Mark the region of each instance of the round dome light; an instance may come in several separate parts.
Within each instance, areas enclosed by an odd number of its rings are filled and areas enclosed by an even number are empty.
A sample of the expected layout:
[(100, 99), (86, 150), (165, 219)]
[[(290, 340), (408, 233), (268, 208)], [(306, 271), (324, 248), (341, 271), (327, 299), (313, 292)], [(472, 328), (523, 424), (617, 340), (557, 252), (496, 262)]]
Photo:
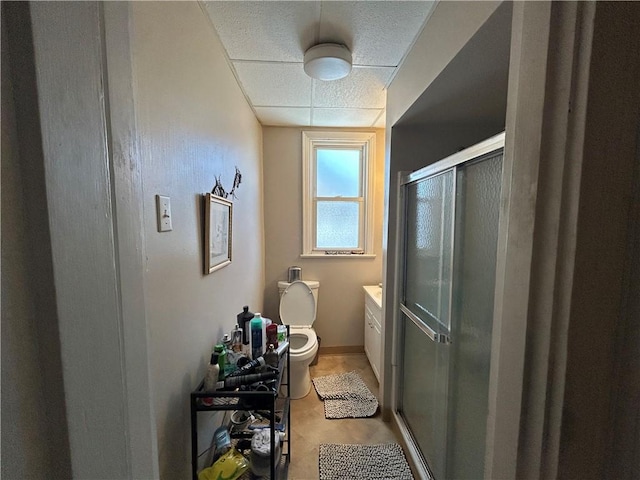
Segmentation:
[(352, 66), (352, 55), (348, 48), (343, 45), (331, 43), (326, 43), (313, 46), (306, 51), (304, 55), (304, 71), (311, 77), (319, 80), (328, 81), (340, 79), (345, 77), (350, 73)]

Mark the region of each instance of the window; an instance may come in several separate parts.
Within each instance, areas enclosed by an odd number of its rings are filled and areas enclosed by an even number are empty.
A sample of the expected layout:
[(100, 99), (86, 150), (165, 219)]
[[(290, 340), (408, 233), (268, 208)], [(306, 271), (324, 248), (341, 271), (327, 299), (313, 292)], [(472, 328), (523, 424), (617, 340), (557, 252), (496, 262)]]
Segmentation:
[(375, 133), (305, 131), (303, 137), (303, 256), (334, 255), (373, 255), (373, 165), (375, 142)]

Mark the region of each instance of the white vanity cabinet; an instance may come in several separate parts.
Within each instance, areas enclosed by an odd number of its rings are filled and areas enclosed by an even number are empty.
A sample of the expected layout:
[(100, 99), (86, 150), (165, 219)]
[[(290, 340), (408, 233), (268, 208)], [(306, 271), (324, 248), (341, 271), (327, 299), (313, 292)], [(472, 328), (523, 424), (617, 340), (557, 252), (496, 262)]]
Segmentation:
[(364, 286), (365, 298), (364, 349), (376, 378), (380, 381), (381, 358), (382, 338), (381, 329), (382, 307), (382, 289), (378, 286)]

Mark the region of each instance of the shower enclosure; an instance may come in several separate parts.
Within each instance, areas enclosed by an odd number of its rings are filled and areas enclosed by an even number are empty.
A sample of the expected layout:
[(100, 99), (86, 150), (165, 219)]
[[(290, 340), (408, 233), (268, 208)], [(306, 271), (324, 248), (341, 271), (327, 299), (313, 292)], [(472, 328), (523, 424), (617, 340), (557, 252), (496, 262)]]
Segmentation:
[(395, 409), (426, 465), (436, 479), (475, 479), (483, 477), (484, 464), (496, 257), (504, 133), (401, 178), (400, 194), (403, 211), (398, 230), (401, 249), (399, 271), (403, 279), (396, 310), (396, 361), (398, 369)]

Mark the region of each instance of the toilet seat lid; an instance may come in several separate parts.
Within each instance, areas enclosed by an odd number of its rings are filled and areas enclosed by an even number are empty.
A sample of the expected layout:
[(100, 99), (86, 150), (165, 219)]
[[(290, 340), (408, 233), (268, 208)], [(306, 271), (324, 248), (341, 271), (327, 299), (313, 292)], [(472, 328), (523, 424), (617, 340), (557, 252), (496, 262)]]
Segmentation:
[(281, 298), (279, 311), (281, 320), (284, 325), (301, 326), (311, 326), (315, 320), (316, 312), (316, 303), (312, 291), (308, 285), (301, 281), (295, 281), (288, 286), (283, 293)]

